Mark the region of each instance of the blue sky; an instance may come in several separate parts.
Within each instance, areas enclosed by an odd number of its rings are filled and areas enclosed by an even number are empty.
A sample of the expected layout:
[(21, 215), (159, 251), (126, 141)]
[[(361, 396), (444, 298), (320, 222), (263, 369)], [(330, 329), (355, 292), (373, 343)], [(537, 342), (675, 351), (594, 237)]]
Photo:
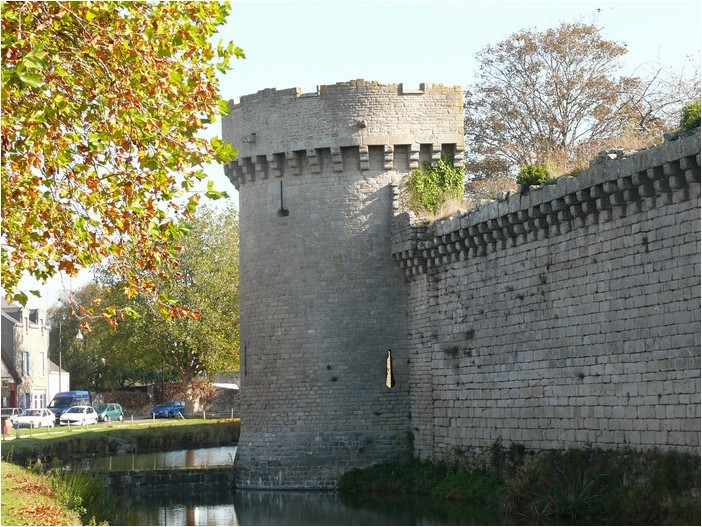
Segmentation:
[[(543, 30), (565, 22), (583, 21), (596, 24), (605, 38), (627, 44), (629, 52), (623, 59), (622, 75), (638, 74), (658, 64), (679, 70), (692, 59), (700, 61), (701, 1), (605, 1), (599, 2), (549, 1), (407, 1), (239, 1), (233, 0), (229, 20), (219, 34), (225, 42), (232, 41), (244, 50), (247, 58), (238, 62), (221, 80), (221, 93), (226, 100), (270, 88), (282, 89), (300, 87), (306, 92), (314, 91), (316, 86), (361, 78), (388, 83), (402, 82), (415, 86), (422, 82), (467, 86), (472, 82), (476, 66), (474, 54), (487, 45), (499, 42), (518, 30), (529, 28)], [(49, 307), (54, 303), (63, 287), (76, 289), (91, 273), (84, 273), (77, 279), (55, 279), (42, 288), (44, 298), (30, 301), (32, 307)], [(226, 178), (221, 167), (212, 165), (205, 168), (218, 189), (227, 191), (234, 202), (239, 203), (236, 191)], [(218, 122), (207, 131), (208, 136), (220, 134), (221, 126)]]
[[(305, 92), (315, 91), (316, 86), (361, 78), (388, 83), (402, 82), (416, 86), (422, 82), (465, 86), (471, 83), (476, 69), (475, 54), (488, 44), (494, 44), (525, 28), (543, 30), (567, 22), (582, 21), (596, 24), (605, 38), (627, 45), (629, 51), (622, 61), (622, 74), (639, 75), (658, 64), (678, 70), (692, 58), (699, 61), (701, 8), (700, 1), (537, 1), (386, 1), (374, 0), (328, 1), (233, 1), (229, 21), (219, 34), (224, 41), (233, 41), (245, 51), (247, 59), (238, 62), (221, 80), (221, 95), (227, 100), (268, 88), (282, 89), (300, 87)], [(208, 174), (236, 200), (236, 191), (225, 178), (221, 167), (208, 167)], [(211, 134), (220, 134), (219, 122), (210, 130)]]

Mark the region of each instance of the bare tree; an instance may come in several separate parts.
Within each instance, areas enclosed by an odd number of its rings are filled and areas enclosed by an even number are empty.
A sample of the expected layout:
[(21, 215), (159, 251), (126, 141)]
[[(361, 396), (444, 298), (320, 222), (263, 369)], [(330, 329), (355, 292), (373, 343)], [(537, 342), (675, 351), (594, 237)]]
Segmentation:
[(700, 64), (699, 57), (688, 57), (680, 70), (676, 71), (657, 62), (639, 66), (636, 72), (641, 76), (630, 79), (628, 88), (623, 94), (623, 100), (626, 110), (633, 118), (633, 123), (638, 131), (642, 133), (658, 133), (675, 127), (679, 124), (681, 108), (700, 97)]
[(685, 81), (682, 74), (674, 83), (663, 68), (643, 78), (619, 76), (620, 58), (628, 52), (625, 45), (604, 39), (595, 25), (578, 22), (562, 24), (542, 32), (526, 30), (513, 34), (504, 41), (483, 48), (477, 55), (479, 66), (477, 79), (465, 93), (465, 131), (469, 158), (491, 160), (496, 167), (500, 159), (509, 164), (513, 173), (518, 166), (536, 162), (543, 163), (553, 159), (577, 159), (586, 145), (603, 145), (615, 138), (633, 134), (658, 133), (670, 124), (672, 114), (684, 104), (683, 100), (700, 85)]

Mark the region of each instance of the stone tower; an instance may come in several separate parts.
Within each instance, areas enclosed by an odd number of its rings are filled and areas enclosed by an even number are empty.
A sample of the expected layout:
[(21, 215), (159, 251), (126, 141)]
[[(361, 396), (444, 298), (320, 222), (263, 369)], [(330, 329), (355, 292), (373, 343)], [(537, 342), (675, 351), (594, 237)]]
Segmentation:
[[(438, 160), (441, 155), (452, 155), (461, 164), (463, 148), (462, 88), (422, 84), (418, 90), (407, 90), (403, 85), (358, 80), (319, 87), (317, 93), (303, 94), (297, 89), (267, 89), (230, 103), (231, 114), (223, 121), (223, 138), (239, 152), (237, 161), (224, 168), (240, 195), (240, 261), (241, 433), (235, 467), (238, 488), (334, 488), (340, 475), (349, 469), (411, 455), (413, 431), (410, 427), (407, 342), (407, 298), (403, 273), (392, 256), (393, 185), (424, 161)], [(387, 384), (388, 355), (392, 357), (393, 388)]]

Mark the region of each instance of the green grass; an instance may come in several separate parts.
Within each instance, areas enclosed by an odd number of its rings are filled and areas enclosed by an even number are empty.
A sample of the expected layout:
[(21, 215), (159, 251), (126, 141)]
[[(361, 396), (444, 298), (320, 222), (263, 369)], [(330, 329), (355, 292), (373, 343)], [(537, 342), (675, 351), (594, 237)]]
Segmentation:
[(629, 449), (606, 451), (595, 449), (546, 452), (531, 462), (518, 467), (508, 478), (509, 492), (502, 505), (503, 510), (516, 517), (544, 520), (550, 518), (573, 520), (588, 519), (607, 522), (674, 525), (679, 524), (700, 525), (700, 456), (674, 451), (651, 450), (640, 452)]
[(0, 516), (0, 524), (5, 525), (81, 525), (80, 515), (66, 506), (55, 493), (53, 483), (50, 476), (39, 474), (35, 474), (26, 469), (6, 462), (2, 462), (2, 504)]
[(239, 419), (223, 419), (213, 420), (187, 419), (185, 420), (170, 420), (144, 421), (103, 424), (48, 430), (48, 433), (40, 433), (36, 430), (31, 434), (22, 434), (20, 438), (2, 442), (0, 449), (3, 459), (24, 466), (39, 459), (44, 463), (58, 464), (71, 457), (85, 454), (96, 455), (135, 450), (140, 451), (165, 450), (235, 444), (239, 435)]
[(339, 491), (349, 493), (384, 494), (427, 496), (449, 500), (459, 500), (482, 505), (497, 505), (507, 489), (499, 479), (485, 471), (466, 471), (445, 463), (434, 463), (415, 459), (404, 463), (384, 463), (364, 469), (351, 470), (342, 477), (339, 484)]
[(194, 423), (208, 423), (225, 421), (225, 419), (204, 419), (199, 418), (177, 419), (153, 419), (132, 421), (126, 418), (123, 422), (115, 421), (87, 425), (67, 426), (56, 426), (52, 428), (37, 428), (33, 429), (27, 428), (13, 429), (11, 434), (3, 434), (3, 439), (16, 438), (19, 431), (19, 438), (26, 438), (31, 437), (40, 438), (47, 436), (49, 438), (68, 436), (85, 431), (96, 431), (122, 429), (138, 429), (146, 427), (154, 428), (190, 425)]
[(340, 489), (343, 495), (362, 495), (388, 494), (437, 497), (447, 500), (458, 500), (499, 509), (505, 518), (522, 523), (584, 522), (601, 524), (700, 525), (700, 455), (679, 452), (651, 450), (643, 452), (626, 449), (607, 451), (592, 448), (545, 452), (540, 455), (527, 452), (517, 444), (507, 448), (494, 448), (491, 461), (480, 470), (466, 470), (450, 464), (414, 460), (404, 463), (387, 463), (350, 471), (341, 478)]
[(53, 470), (43, 474), (36, 473), (40, 466), (59, 466), (71, 457), (112, 453), (125, 448), (141, 451), (177, 449), (235, 444), (239, 435), (239, 419), (224, 419), (214, 420), (189, 419), (114, 423), (46, 430), (21, 430), (20, 438), (2, 441), (2, 525), (78, 525), (109, 521), (115, 509), (115, 504), (101, 484), (84, 472), (76, 471)]

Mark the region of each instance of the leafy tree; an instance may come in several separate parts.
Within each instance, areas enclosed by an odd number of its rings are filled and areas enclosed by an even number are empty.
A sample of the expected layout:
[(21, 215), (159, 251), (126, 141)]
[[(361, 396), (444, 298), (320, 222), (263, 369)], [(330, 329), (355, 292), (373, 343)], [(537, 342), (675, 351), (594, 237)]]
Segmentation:
[[(27, 274), (42, 282), (61, 271), (73, 276), (81, 269), (104, 263), (124, 282), (127, 297), (146, 292), (165, 311), (175, 316), (191, 313), (176, 307), (173, 301), (159, 294), (155, 277), (165, 280), (177, 270), (177, 240), (181, 234), (181, 220), (192, 215), (201, 196), (193, 190), (197, 181), (204, 179), (203, 164), (231, 160), (233, 151), (219, 140), (197, 137), (204, 125), (226, 112), (226, 104), (219, 99), (216, 73), (228, 70), (231, 57), (243, 57), (242, 51), (231, 44), (214, 46), (209, 40), (226, 19), (230, 5), (213, 2), (2, 2), (2, 252), (3, 286), (8, 297), (25, 304), (28, 292), (18, 290), (18, 281)], [(210, 198), (223, 196), (210, 185), (206, 193)]]
[(524, 165), (541, 160), (544, 152), (556, 149), (572, 150), (578, 142), (590, 137), (614, 133), (621, 128), (621, 119), (618, 113), (620, 85), (613, 77), (619, 65), (617, 61), (626, 51), (625, 46), (602, 39), (596, 27), (580, 23), (569, 24), (563, 23), (559, 27), (542, 32), (522, 31), (495, 45), (488, 45), (476, 55), (480, 63), (477, 81), (466, 92), (465, 100), (467, 141), (480, 154), (504, 158), (517, 165)]
[[(84, 333), (82, 341), (75, 338), (80, 328), (80, 321), (74, 313), (74, 301), (84, 306), (90, 306), (96, 303), (109, 302), (118, 305), (126, 305), (127, 299), (119, 292), (115, 290), (110, 291), (92, 282), (76, 291), (74, 300), (66, 298), (50, 310), (49, 321), (51, 326), (50, 343), (50, 358), (57, 364), (61, 363), (62, 367), (71, 374), (71, 389), (85, 389), (95, 392), (119, 390), (137, 384), (149, 384), (162, 381), (164, 374), (170, 382), (178, 377), (172, 369), (163, 370), (163, 364), (159, 365), (141, 352), (134, 344), (126, 324), (122, 324), (115, 330), (108, 321), (93, 323), (91, 333)], [(59, 359), (59, 349), (61, 354), (61, 362)]]
[(520, 170), (516, 180), (517, 184), (526, 186), (535, 185), (542, 185), (548, 182), (550, 176), (547, 167), (537, 163), (524, 165), (520, 169)]
[(158, 309), (145, 310), (143, 317), (127, 321), (132, 333), (128, 345), (149, 357), (153, 366), (165, 365), (177, 372), (186, 394), (186, 411), (190, 413), (199, 407), (198, 377), (237, 370), (239, 358), (239, 322), (238, 309), (239, 287), (238, 271), (239, 253), (239, 226), (237, 213), (233, 206), (220, 211), (204, 207), (193, 219), (183, 240), (183, 250), (180, 256), (181, 272), (178, 279), (161, 285), (170, 296), (180, 298), (183, 303), (199, 314), (199, 318), (168, 318)]
[(435, 214), (447, 199), (462, 197), (464, 186), (464, 173), (463, 168), (455, 167), (451, 157), (443, 157), (434, 165), (425, 162), (422, 169), (417, 169), (412, 172), (407, 184), (410, 194), (412, 208), (417, 211), (427, 211)]
[(493, 157), (481, 157), (473, 155), (474, 156), (467, 156), (465, 162), (465, 172), (468, 176), (468, 180), (465, 185), (464, 195), (470, 200), (495, 200), (500, 192), (512, 192), (517, 190), (517, 186), (513, 175), (511, 174), (509, 162), (505, 159)]
[[(237, 370), (239, 362), (239, 224), (236, 210), (232, 207), (219, 210), (201, 206), (184, 229), (188, 232), (183, 236), (179, 278), (159, 284), (166, 296), (178, 296), (186, 306), (198, 313), (199, 317), (168, 318), (150, 298), (139, 295), (130, 299), (121, 294), (125, 284), (107, 270), (98, 276), (98, 284), (89, 284), (77, 292), (77, 300), (84, 306), (112, 301), (123, 320), (115, 327), (110, 316), (93, 324), (90, 333), (79, 343), (73, 339), (79, 327), (70, 302), (65, 302), (51, 312), (51, 357), (58, 363), (58, 345), (62, 344), (63, 368), (71, 372), (72, 385), (97, 391), (121, 389), (131, 384), (160, 382), (164, 371), (168, 381), (179, 379), (188, 399), (188, 413), (198, 406), (199, 379), (217, 373)], [(62, 325), (63, 339), (58, 338), (59, 321)]]
[(684, 106), (681, 112), (680, 118), (679, 129), (681, 131), (688, 131), (700, 127), (701, 121), (701, 98)]
[(187, 233), (181, 239), (183, 248), (180, 254), (180, 273), (176, 279), (157, 283), (166, 297), (175, 297), (199, 316), (173, 318), (165, 315), (156, 303), (143, 296), (128, 299), (119, 291), (127, 285), (108, 271), (99, 277), (100, 286), (92, 285), (81, 291), (79, 299), (85, 306), (97, 301), (114, 301), (124, 319), (114, 328), (110, 319), (97, 323), (81, 344), (68, 347), (72, 358), (66, 364), (75, 366), (87, 378), (85, 386), (95, 386), (100, 389), (115, 389), (134, 381), (149, 382), (160, 381), (162, 369), (181, 381), (187, 400), (188, 413), (199, 406), (199, 379), (217, 373), (237, 370), (239, 357), (238, 336), (238, 293), (239, 229), (237, 211), (232, 207), (220, 210), (202, 206), (184, 229)]
[(465, 131), (470, 157), (484, 158), (498, 164), (501, 159), (511, 164), (513, 174), (517, 167), (534, 163), (552, 164), (553, 159), (563, 160), (574, 159), (612, 139), (633, 134), (645, 135), (660, 131), (665, 124), (668, 107), (664, 94), (664, 76), (659, 69), (658, 77), (646, 80), (618, 76), (621, 58), (627, 51), (625, 45), (604, 39), (594, 25), (578, 22), (561, 24), (557, 27), (543, 31), (523, 30), (496, 44), (487, 46), (478, 53), (479, 69), (476, 80), (465, 93)]

